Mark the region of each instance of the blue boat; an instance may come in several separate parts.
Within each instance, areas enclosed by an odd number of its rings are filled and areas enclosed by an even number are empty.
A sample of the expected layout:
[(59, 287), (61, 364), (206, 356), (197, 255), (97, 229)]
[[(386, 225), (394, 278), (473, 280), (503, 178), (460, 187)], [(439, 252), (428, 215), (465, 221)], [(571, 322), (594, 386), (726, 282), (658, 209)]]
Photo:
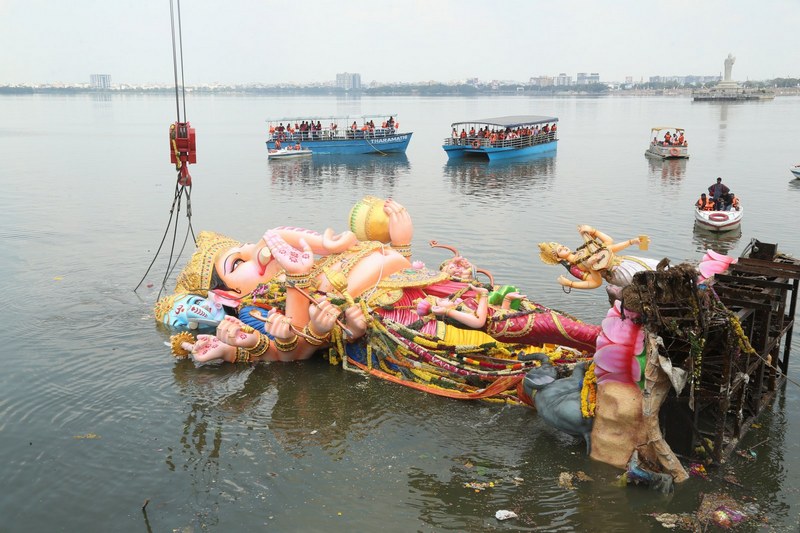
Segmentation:
[(274, 150), (283, 146), (300, 144), (304, 148), (310, 149), (313, 155), (324, 154), (350, 155), (355, 154), (368, 154), (405, 153), (413, 132), (400, 132), (396, 114), (383, 114), (381, 115), (369, 115), (330, 117), (316, 117), (268, 119), (269, 135), (266, 143), (268, 150)]
[(543, 155), (555, 152), (557, 148), (557, 126), (558, 118), (554, 117), (531, 115), (519, 115), (464, 121), (451, 124), (452, 129), (451, 136), (444, 141), (443, 147), (449, 158), (462, 157), (480, 157), (491, 161), (512, 158)]

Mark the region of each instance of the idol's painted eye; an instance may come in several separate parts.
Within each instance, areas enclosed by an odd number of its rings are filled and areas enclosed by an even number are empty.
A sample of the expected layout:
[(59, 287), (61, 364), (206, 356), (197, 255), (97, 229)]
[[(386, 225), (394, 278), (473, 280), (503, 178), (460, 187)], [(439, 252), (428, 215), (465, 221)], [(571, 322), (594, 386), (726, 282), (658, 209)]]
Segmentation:
[(234, 272), (239, 266), (245, 262), (245, 261), (239, 258), (238, 258), (233, 261), (230, 272)]

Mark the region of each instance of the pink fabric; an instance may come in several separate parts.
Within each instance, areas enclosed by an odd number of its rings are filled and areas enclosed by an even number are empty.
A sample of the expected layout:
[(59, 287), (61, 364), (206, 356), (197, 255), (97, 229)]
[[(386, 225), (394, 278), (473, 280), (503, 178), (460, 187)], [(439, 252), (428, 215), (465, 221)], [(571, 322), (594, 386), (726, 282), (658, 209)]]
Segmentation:
[(616, 301), (613, 307), (609, 309), (606, 317), (602, 322), (602, 331), (597, 340), (594, 358), (595, 368), (598, 384), (607, 381), (626, 383), (637, 383), (641, 375), (641, 368), (636, 356), (644, 351), (644, 332), (642, 327), (633, 321), (640, 315), (626, 311), (623, 318), (620, 301)]
[(709, 248), (700, 261), (698, 268), (700, 275), (698, 278), (698, 283), (702, 283), (716, 274), (724, 272), (732, 264), (736, 263), (738, 260), (737, 258), (721, 254), (710, 249)]

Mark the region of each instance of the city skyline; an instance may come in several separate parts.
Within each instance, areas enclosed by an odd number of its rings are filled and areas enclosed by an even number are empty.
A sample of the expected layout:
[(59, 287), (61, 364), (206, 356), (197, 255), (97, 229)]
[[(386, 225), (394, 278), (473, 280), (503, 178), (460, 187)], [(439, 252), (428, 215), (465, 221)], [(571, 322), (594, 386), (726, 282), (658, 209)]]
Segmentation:
[[(729, 52), (737, 57), (733, 78), (739, 81), (800, 77), (800, 71), (789, 50), (797, 50), (800, 39), (793, 25), (800, 17), (800, 3), (786, 0), (757, 4), (740, 1), (711, 0), (701, 3), (677, 0), (662, 5), (623, 0), (602, 4), (581, 0), (547, 4), (510, 0), (487, 11), (485, 4), (474, 0), (423, 2), (419, 0), (388, 0), (384, 2), (318, 0), (298, 8), (253, 0), (234, 0), (224, 6), (207, 0), (181, 4), (185, 85), (308, 84), (334, 79), (338, 73), (360, 73), (365, 86), (373, 82), (396, 83), (454, 82), (469, 79), (527, 82), (532, 77), (598, 72), (602, 82), (646, 81), (653, 76), (718, 75)], [(92, 73), (109, 73), (115, 84), (174, 84), (170, 0), (124, 4), (76, 0), (66, 3), (37, 0), (1, 0), (0, 11), (0, 85), (29, 84), (85, 84)]]

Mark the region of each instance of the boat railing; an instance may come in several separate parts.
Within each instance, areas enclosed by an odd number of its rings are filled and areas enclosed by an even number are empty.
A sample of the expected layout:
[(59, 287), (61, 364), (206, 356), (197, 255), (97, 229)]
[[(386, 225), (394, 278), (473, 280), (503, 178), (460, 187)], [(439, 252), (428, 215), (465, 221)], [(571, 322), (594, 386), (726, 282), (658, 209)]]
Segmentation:
[(268, 141), (273, 141), (278, 140), (282, 142), (297, 141), (338, 140), (380, 139), (400, 135), (399, 131), (393, 128), (377, 128), (368, 130), (338, 129), (334, 130), (327, 128), (321, 130), (289, 131), (280, 132), (276, 131), (269, 133)]
[(464, 138), (446, 138), (443, 145), (456, 146), (463, 146), (476, 149), (483, 148), (522, 148), (557, 141), (556, 132), (551, 132), (545, 133), (541, 132), (534, 135), (521, 136), (514, 138), (508, 138), (493, 141), (489, 138), (483, 138), (475, 136), (468, 136)]

